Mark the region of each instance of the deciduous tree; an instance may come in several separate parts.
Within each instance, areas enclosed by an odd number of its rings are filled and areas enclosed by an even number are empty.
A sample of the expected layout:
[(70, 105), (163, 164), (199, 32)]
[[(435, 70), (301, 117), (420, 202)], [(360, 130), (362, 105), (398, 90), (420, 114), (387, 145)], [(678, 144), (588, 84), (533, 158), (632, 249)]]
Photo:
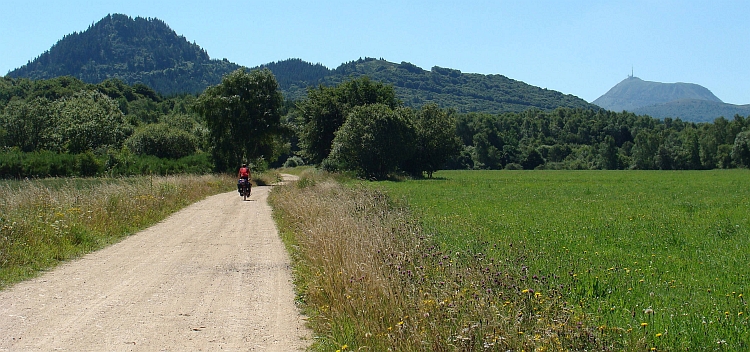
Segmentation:
[(336, 133), (329, 159), (346, 169), (353, 170), (360, 176), (377, 179), (383, 179), (391, 172), (395, 171), (400, 163), (409, 158), (413, 152), (415, 135), (413, 128), (410, 124), (410, 116), (411, 110), (404, 108), (392, 109), (384, 104), (372, 104), (353, 108), (342, 127)]
[(449, 159), (459, 155), (461, 148), (461, 143), (456, 133), (456, 119), (453, 111), (444, 110), (433, 104), (429, 104), (422, 107), (414, 116), (412, 123), (416, 137), (415, 142), (415, 150), (413, 156), (406, 161), (403, 169), (420, 176), (425, 172), (430, 179), (434, 172), (442, 168)]
[(241, 68), (224, 77), (221, 84), (209, 87), (198, 99), (194, 107), (205, 120), (208, 128), (212, 153), (217, 171), (229, 171), (244, 162), (264, 158), (269, 161), (275, 158), (280, 144), (278, 137), (283, 131), (280, 121), (280, 111), (283, 100), (275, 78), (269, 70), (255, 70), (249, 73)]
[(401, 105), (392, 86), (372, 81), (368, 77), (364, 76), (359, 78), (347, 81), (335, 87), (320, 86), (316, 89), (309, 89), (307, 98), (298, 104), (301, 118), (299, 130), (300, 146), (304, 157), (310, 163), (317, 164), (329, 156), (336, 132), (344, 123), (350, 111), (356, 107), (379, 103), (393, 109)]

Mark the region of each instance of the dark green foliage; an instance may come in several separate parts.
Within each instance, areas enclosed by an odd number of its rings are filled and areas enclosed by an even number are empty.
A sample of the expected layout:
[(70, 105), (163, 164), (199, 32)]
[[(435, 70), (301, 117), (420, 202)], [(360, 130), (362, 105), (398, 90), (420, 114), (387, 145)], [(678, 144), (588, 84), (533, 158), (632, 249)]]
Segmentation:
[(268, 70), (256, 70), (248, 73), (243, 69), (239, 69), (224, 77), (221, 84), (209, 88), (197, 99), (194, 108), (204, 119), (208, 128), (212, 154), (217, 171), (229, 171), (250, 160), (262, 159), (275, 160), (280, 152), (281, 142), (278, 137), (284, 132), (280, 122), (280, 110), (282, 106), (282, 97), (273, 74)]
[(240, 67), (227, 61), (211, 60), (206, 52), (194, 43), (190, 43), (184, 37), (179, 36), (162, 21), (157, 19), (133, 18), (118, 13), (104, 18), (81, 33), (75, 32), (64, 37), (49, 50), (20, 68), (10, 72), (9, 77), (27, 77), (35, 80), (52, 78), (60, 76), (74, 76), (88, 83), (98, 83), (110, 78), (117, 78), (132, 84), (140, 82), (164, 94), (172, 94), (188, 92), (193, 93), (201, 92), (209, 85), (218, 83), (222, 76)]
[(103, 163), (99, 160), (90, 152), (81, 154), (62, 154), (46, 151), (30, 153), (25, 153), (17, 151), (11, 151), (0, 153), (0, 178), (53, 177), (68, 177), (73, 176), (86, 177), (98, 175), (103, 171)]
[[(322, 83), (324, 78), (330, 74), (330, 70), (321, 64), (312, 64), (297, 58), (284, 60), (262, 65), (258, 68), (266, 68), (273, 72), (276, 78), (280, 88), (283, 92), (300, 91), (304, 92), (305, 88), (317, 86)], [(303, 96), (288, 96), (285, 94), (286, 99), (301, 99)]]
[(736, 165), (747, 168), (750, 168), (750, 130), (737, 134), (731, 153), (731, 155)]
[(284, 162), (283, 167), (286, 168), (292, 168), (301, 166), (305, 165), (304, 160), (297, 156), (291, 156)]
[(100, 162), (96, 158), (90, 151), (79, 155), (76, 159), (76, 168), (80, 176), (87, 177), (91, 177), (96, 175), (100, 173), (102, 166)]
[[(652, 169), (673, 170), (724, 168), (733, 167), (731, 152), (736, 137), (748, 124), (747, 119), (737, 115), (732, 122), (722, 118), (716, 119), (714, 123), (690, 123), (677, 119), (660, 120), (625, 112), (617, 113), (604, 110), (562, 109), (550, 111), (530, 110), (520, 113), (507, 113), (495, 116), (486, 114), (469, 114), (459, 115), (456, 130), (465, 147), (462, 153), (464, 162), (454, 160), (451, 165), (481, 169), (501, 169), (510, 164), (521, 164), (526, 169), (534, 168), (567, 169)], [(466, 160), (466, 155), (470, 155), (471, 163)]]
[[(129, 84), (143, 84), (162, 94), (199, 93), (209, 86), (218, 84), (223, 76), (241, 67), (226, 60), (211, 60), (205, 50), (178, 35), (161, 20), (115, 14), (109, 15), (80, 33), (75, 32), (66, 36), (34, 60), (8, 74), (12, 78), (24, 77), (36, 80), (65, 76), (73, 76), (86, 83), (99, 83), (109, 79), (118, 79)], [(499, 75), (465, 74), (460, 71), (435, 66), (429, 72), (405, 61), (399, 64), (368, 58), (342, 64), (333, 71), (320, 64), (311, 64), (298, 59), (290, 59), (267, 64), (257, 67), (270, 69), (276, 77), (283, 94), (290, 100), (299, 100), (305, 97), (309, 88), (320, 84), (334, 86), (356, 77), (367, 76), (376, 81), (395, 86), (396, 95), (408, 106), (417, 107), (433, 102), (443, 108), (451, 108), (461, 112), (480, 111), (490, 113), (513, 111), (519, 112), (532, 107), (549, 110), (560, 106), (590, 108), (595, 107), (576, 97), (536, 87)]]
[(0, 153), (0, 178), (50, 177), (61, 177), (78, 175), (78, 170), (74, 167), (78, 164), (76, 155), (68, 154), (61, 154), (45, 151), (30, 153), (26, 153), (15, 150)]
[(159, 175), (186, 174), (206, 174), (212, 172), (213, 165), (208, 154), (204, 153), (200, 153), (187, 156), (177, 159), (166, 159), (148, 155), (138, 156), (125, 153), (116, 153), (108, 157), (107, 164), (109, 165), (108, 174), (113, 175), (146, 175), (150, 174)]
[[(405, 62), (398, 64), (371, 58), (366, 58), (343, 64), (318, 81), (325, 85), (333, 86), (358, 77), (367, 76), (374, 81), (394, 86), (397, 97), (407, 106), (416, 108), (432, 102), (442, 108), (449, 108), (461, 112), (482, 112), (486, 113), (519, 112), (532, 108), (550, 110), (560, 107), (585, 108), (589, 109), (597, 107), (574, 96), (536, 87), (499, 75), (467, 74), (460, 71), (436, 66), (429, 71), (424, 70), (412, 64)], [(301, 85), (284, 86), (283, 94), (288, 98), (297, 99), (305, 97), (305, 87)], [(285, 74), (280, 69), (274, 72), (277, 76)], [(316, 69), (314, 77), (323, 72)]]
[(178, 159), (164, 159), (153, 156), (141, 156), (130, 154), (127, 150), (118, 152), (111, 152), (103, 156), (97, 156), (90, 152), (81, 154), (62, 154), (49, 151), (26, 153), (16, 150), (10, 150), (0, 153), (0, 178), (16, 178), (69, 177), (139, 175), (164, 175), (186, 173), (200, 174), (211, 173), (212, 165), (207, 154), (195, 154)]
[(195, 136), (183, 130), (168, 125), (163, 123), (155, 123), (146, 125), (138, 129), (126, 140), (125, 145), (136, 154), (143, 155), (152, 155), (161, 158), (167, 158), (176, 159), (196, 153), (198, 141)]
[(306, 98), (298, 104), (299, 116), (299, 135), (301, 152), (306, 160), (310, 163), (317, 164), (323, 161), (330, 154), (335, 132), (343, 125), (350, 111), (356, 107), (371, 104), (383, 104), (392, 109), (400, 105), (392, 86), (388, 86), (371, 80), (367, 77), (360, 77), (343, 83), (335, 87), (320, 86), (316, 89), (310, 89)]
[(44, 98), (36, 98), (27, 103), (19, 99), (12, 100), (5, 108), (4, 112), (0, 116), (0, 128), (4, 132), (0, 136), (0, 145), (11, 146), (17, 147), (26, 152), (52, 148), (54, 144), (52, 113), (50, 100)]
[(359, 176), (368, 178), (383, 179), (390, 173), (396, 171), (397, 167), (413, 153), (415, 136), (414, 130), (411, 124), (411, 110), (404, 108), (391, 109), (388, 105), (378, 103), (359, 106), (352, 109), (345, 122), (336, 133), (329, 159), (345, 169), (355, 171)]
[(69, 152), (76, 154), (101, 148), (119, 147), (129, 132), (129, 126), (125, 123), (123, 115), (115, 101), (97, 91), (83, 90), (68, 96), (63, 96), (52, 102), (45, 97), (30, 97), (31, 101), (12, 100), (0, 115), (0, 128), (3, 132), (0, 141), (0, 145), (7, 147), (17, 147), (24, 151), (50, 150), (58, 152)]
[[(186, 157), (206, 148), (208, 131), (191, 108), (196, 98), (192, 94), (165, 98), (141, 83), (131, 86), (118, 79), (110, 79), (96, 85), (88, 84), (71, 77), (61, 77), (56, 79), (31, 81), (27, 79), (3, 78), (0, 82), (0, 95), (7, 98), (5, 105), (0, 106), (0, 144), (8, 154), (4, 156), (3, 177), (83, 176), (97, 174), (125, 174), (132, 175), (144, 173), (210, 172), (212, 168), (207, 155), (202, 154), (193, 161)], [(136, 153), (159, 155), (149, 157), (131, 154), (128, 148), (122, 152), (112, 152), (120, 149), (128, 136), (129, 146)]]
[(456, 134), (455, 128), (456, 124), (456, 117), (454, 112), (441, 109), (432, 103), (424, 106), (415, 113), (412, 123), (415, 134), (415, 149), (413, 155), (403, 163), (402, 169), (407, 171), (416, 176), (421, 176), (425, 172), (430, 179), (435, 171), (444, 168), (449, 159), (457, 157), (461, 150), (461, 142)]
[(55, 136), (59, 138), (58, 150), (75, 154), (93, 150), (98, 148), (119, 147), (129, 132), (124, 120), (124, 116), (114, 101), (101, 93), (88, 91), (83, 91), (68, 98), (63, 98), (55, 102), (56, 115), (54, 129)]
[(522, 158), (521, 163), (523, 169), (528, 170), (532, 170), (539, 166), (544, 164), (545, 161), (539, 152), (535, 149), (529, 149)]

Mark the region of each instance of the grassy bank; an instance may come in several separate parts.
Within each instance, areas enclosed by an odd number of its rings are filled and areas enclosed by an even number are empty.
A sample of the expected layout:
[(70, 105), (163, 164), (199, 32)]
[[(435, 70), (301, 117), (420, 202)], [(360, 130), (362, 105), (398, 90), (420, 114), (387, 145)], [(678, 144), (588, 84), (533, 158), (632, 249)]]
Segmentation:
[[(554, 291), (585, 314), (585, 323), (595, 328), (595, 337), (614, 350), (747, 350), (750, 346), (750, 331), (746, 296), (750, 285), (750, 175), (747, 170), (683, 172), (439, 172), (434, 180), (378, 183), (392, 197), (406, 199), (419, 216), (426, 232), (432, 234), (444, 252), (457, 253), (469, 250), (482, 253), (498, 262), (515, 262), (526, 286), (545, 296)], [(450, 261), (464, 261), (462, 257), (450, 255)]]
[(167, 177), (100, 178), (88, 179), (71, 178), (16, 181), (0, 181), (0, 289), (34, 275), (40, 271), (48, 269), (63, 261), (103, 247), (161, 220), (171, 213), (207, 196), (235, 189), (235, 178), (226, 176), (175, 176)]
[(320, 350), (424, 351), (485, 350), (565, 350), (600, 349), (604, 347), (594, 337), (596, 329), (585, 326), (578, 309), (557, 290), (534, 290), (538, 278), (529, 276), (520, 251), (508, 251), (508, 256), (499, 258), (486, 251), (485, 244), (474, 240), (472, 246), (446, 247), (432, 233), (424, 231), (409, 210), (380, 191), (360, 186), (347, 186), (307, 171), (296, 185), (274, 189), (270, 198), (285, 241), (294, 258), (297, 284), (311, 324), (318, 335), (314, 348)]

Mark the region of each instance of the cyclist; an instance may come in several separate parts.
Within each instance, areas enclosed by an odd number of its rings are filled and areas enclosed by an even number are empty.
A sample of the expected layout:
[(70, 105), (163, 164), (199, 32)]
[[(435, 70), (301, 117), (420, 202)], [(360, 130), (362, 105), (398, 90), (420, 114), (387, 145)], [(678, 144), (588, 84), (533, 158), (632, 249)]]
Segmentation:
[[(250, 172), (249, 167), (248, 169), (247, 164), (243, 164), (241, 168), (239, 169), (238, 176), (240, 180), (244, 180), (246, 182), (245, 183), (249, 184)], [(242, 190), (241, 188), (242, 186), (242, 181), (238, 181), (238, 190), (241, 194)]]

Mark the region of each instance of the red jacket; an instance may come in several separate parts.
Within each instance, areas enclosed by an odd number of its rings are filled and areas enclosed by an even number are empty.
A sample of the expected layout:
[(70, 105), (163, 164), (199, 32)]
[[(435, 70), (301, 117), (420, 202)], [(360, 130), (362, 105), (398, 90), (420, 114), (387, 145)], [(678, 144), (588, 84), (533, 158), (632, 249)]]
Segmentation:
[(239, 169), (239, 172), (240, 178), (247, 177), (249, 177), (249, 169), (243, 167)]

